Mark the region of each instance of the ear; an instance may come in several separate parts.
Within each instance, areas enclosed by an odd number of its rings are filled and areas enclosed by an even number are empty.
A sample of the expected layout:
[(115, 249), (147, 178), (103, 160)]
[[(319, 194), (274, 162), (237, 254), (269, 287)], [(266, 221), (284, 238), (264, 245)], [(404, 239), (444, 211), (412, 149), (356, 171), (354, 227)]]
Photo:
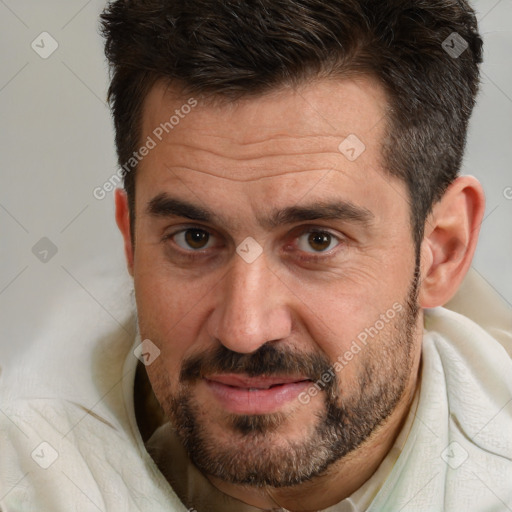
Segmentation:
[(443, 196), (435, 205), (425, 224), (425, 233), (421, 248), (421, 274), (422, 280), (419, 296), (421, 308), (431, 308), (444, 305), (455, 295), (471, 264), (476, 247), (479, 233), (485, 209), (485, 197), (482, 186), (473, 176), (462, 176), (455, 179)]
[(124, 189), (115, 189), (115, 216), (117, 225), (124, 239), (124, 248), (128, 271), (133, 278), (133, 248), (130, 230), (130, 217), (127, 194)]

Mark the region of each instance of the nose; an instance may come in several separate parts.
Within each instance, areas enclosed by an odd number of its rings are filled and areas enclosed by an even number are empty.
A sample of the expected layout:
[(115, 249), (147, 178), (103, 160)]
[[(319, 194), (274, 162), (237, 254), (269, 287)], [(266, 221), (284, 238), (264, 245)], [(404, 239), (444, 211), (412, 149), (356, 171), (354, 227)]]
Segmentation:
[(269, 267), (263, 254), (252, 263), (248, 263), (236, 254), (233, 258), (232, 266), (215, 292), (216, 298), (215, 307), (208, 320), (208, 331), (211, 337), (215, 338), (227, 348), (238, 353), (251, 353), (267, 342), (280, 340), (289, 336), (292, 328), (292, 321), (290, 313), (287, 307), (287, 299), (292, 294)]

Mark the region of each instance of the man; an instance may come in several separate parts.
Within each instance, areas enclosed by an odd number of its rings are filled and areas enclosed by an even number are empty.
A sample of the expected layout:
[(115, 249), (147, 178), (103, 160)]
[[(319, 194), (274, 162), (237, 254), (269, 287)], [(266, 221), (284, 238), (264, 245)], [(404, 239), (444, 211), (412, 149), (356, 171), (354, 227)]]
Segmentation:
[[(102, 15), (107, 55), (113, 71), (109, 95), (112, 104), (119, 161), (125, 189), (115, 191), (116, 220), (123, 237), (128, 269), (134, 280), (138, 333), (134, 348), (109, 340), (108, 358), (90, 372), (98, 388), (41, 401), (8, 397), (4, 422), (9, 442), (0, 475), (5, 478), (3, 510), (194, 510), (202, 512), (277, 510), (304, 511), (512, 511), (512, 378), (510, 314), (503, 305), (489, 301), (489, 316), (479, 324), (443, 306), (454, 297), (470, 268), (484, 211), (483, 187), (471, 176), (459, 176), (468, 120), (475, 101), (482, 44), (472, 9), (463, 1), (262, 0), (254, 4), (235, 1), (118, 1), (112, 2)], [(458, 294), (454, 303), (468, 310)]]

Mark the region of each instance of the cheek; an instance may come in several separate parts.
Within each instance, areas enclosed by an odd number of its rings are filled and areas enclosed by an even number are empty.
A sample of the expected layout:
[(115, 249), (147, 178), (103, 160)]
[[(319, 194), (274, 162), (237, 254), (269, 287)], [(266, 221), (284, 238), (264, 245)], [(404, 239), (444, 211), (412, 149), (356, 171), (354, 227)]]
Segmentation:
[(172, 382), (170, 382), (170, 374), (167, 370), (165, 363), (161, 357), (160, 357), (150, 365), (146, 367), (147, 374), (154, 392), (159, 401), (162, 402), (162, 399), (168, 396), (170, 391), (174, 386)]
[(137, 261), (134, 270), (134, 285), (136, 293), (137, 308), (141, 323), (157, 327), (159, 333), (173, 329), (186, 319), (197, 314), (201, 301), (205, 294), (205, 288), (204, 283), (197, 280), (181, 278), (177, 271), (164, 263), (158, 262), (158, 255), (154, 254), (152, 261), (142, 258)]
[(311, 286), (306, 289), (297, 290), (296, 296), (300, 298), (301, 306), (300, 315), (312, 337), (318, 342), (324, 352), (329, 355), (332, 361), (349, 349), (351, 341), (359, 337), (364, 338), (366, 330), (379, 321), (379, 328), (382, 314), (386, 324), (390, 323), (396, 314), (396, 308), (403, 309), (405, 292), (401, 289), (391, 294), (389, 287), (381, 292), (374, 287), (370, 287), (365, 291), (351, 289), (342, 282), (327, 285), (323, 282), (321, 286), (315, 287)]
[(191, 351), (195, 341), (198, 337), (202, 322), (201, 292), (193, 286), (176, 286), (172, 280), (146, 271), (143, 275), (135, 274), (135, 283), (137, 311), (141, 339), (149, 339), (160, 349), (160, 355), (157, 361), (148, 367), (148, 373), (160, 382), (159, 375), (167, 374), (172, 382), (177, 382), (182, 361)]
[(353, 382), (363, 366), (372, 361), (377, 361), (394, 347), (400, 334), (405, 328), (404, 322), (406, 293), (402, 290), (393, 294), (387, 293), (361, 296), (328, 290), (325, 295), (328, 299), (321, 299), (325, 290), (317, 294), (309, 290), (305, 294), (310, 298), (300, 314), (306, 328), (320, 350), (324, 353), (335, 368), (338, 377), (348, 383)]

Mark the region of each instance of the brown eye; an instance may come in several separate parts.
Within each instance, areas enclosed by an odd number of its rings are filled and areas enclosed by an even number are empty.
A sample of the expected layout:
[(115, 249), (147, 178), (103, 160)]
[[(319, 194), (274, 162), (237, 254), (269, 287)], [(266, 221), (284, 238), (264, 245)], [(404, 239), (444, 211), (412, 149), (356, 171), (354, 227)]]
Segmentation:
[(211, 238), (210, 234), (206, 231), (201, 229), (193, 229), (189, 229), (183, 230), (173, 235), (172, 237), (178, 246), (185, 250), (199, 250), (207, 248)]
[(330, 233), (323, 231), (316, 230), (314, 231), (308, 231), (299, 236), (297, 245), (300, 250), (309, 253), (318, 253), (325, 252), (335, 247), (339, 243), (339, 239)]
[(326, 250), (329, 246), (331, 242), (332, 236), (327, 233), (322, 233), (310, 233), (308, 238), (308, 242), (311, 247), (317, 251), (321, 252)]
[(192, 248), (197, 249), (203, 249), (208, 242), (209, 238), (209, 234), (203, 231), (199, 230), (187, 230), (185, 233), (185, 240), (188, 245)]

